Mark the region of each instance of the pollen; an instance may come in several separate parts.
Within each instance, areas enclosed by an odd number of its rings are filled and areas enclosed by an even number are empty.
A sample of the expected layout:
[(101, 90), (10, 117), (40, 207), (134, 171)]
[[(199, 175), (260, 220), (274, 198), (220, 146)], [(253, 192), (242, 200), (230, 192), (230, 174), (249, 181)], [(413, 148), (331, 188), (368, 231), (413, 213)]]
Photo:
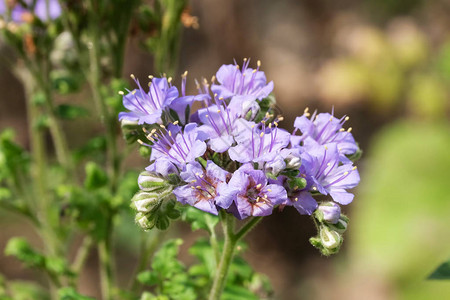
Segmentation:
[(257, 189), (261, 188), (262, 184), (258, 184), (256, 187)]

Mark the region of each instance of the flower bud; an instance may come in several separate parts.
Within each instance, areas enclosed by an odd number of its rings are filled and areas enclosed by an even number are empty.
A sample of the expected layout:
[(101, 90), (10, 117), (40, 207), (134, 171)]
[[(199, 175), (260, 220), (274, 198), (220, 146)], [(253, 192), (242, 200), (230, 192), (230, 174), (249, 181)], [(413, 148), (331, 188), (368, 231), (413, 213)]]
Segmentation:
[(319, 205), (319, 206), (316, 212), (316, 216), (319, 221), (321, 222), (325, 222), (331, 224), (337, 224), (341, 215), (341, 210), (339, 205), (333, 202), (326, 202)]
[(149, 215), (143, 214), (145, 213), (138, 212), (135, 217), (135, 221), (141, 228), (145, 230), (149, 230), (153, 228), (155, 225), (155, 220), (156, 219), (152, 218), (150, 220)]
[(158, 193), (147, 192), (143, 191), (138, 191), (132, 199), (131, 207), (137, 211), (138, 212), (146, 213), (151, 211), (158, 206), (160, 197), (160, 194)]
[(302, 163), (301, 158), (293, 155), (289, 155), (289, 156), (285, 158), (286, 166), (287, 169), (299, 169)]
[(140, 174), (138, 178), (138, 184), (141, 190), (148, 192), (161, 192), (169, 188), (171, 188), (171, 186), (167, 180), (161, 176), (157, 174), (152, 172), (145, 171), (141, 173)]
[(321, 226), (320, 228), (320, 232), (319, 234), (321, 243), (323, 247), (329, 250), (333, 250), (339, 248), (342, 243), (343, 240), (340, 234), (336, 231), (332, 230), (327, 226)]
[(346, 216), (341, 214), (341, 215), (337, 223), (330, 225), (331, 228), (341, 234), (342, 234), (346, 231), (348, 224), (349, 220)]
[(306, 187), (307, 183), (306, 179), (302, 177), (296, 177), (289, 179), (287, 182), (291, 190), (296, 191), (303, 189)]

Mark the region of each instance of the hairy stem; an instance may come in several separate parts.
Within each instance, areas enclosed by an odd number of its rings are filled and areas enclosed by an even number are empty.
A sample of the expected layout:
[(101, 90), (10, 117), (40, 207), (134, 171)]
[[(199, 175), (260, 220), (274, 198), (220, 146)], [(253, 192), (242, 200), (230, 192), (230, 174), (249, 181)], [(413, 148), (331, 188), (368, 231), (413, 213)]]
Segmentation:
[(209, 296), (209, 300), (220, 300), (221, 295), (223, 291), (225, 284), (229, 268), (231, 264), (234, 253), (237, 240), (235, 239), (234, 232), (234, 216), (226, 213), (222, 213), (221, 216), (224, 233), (225, 241), (223, 250), (222, 255), (220, 261)]

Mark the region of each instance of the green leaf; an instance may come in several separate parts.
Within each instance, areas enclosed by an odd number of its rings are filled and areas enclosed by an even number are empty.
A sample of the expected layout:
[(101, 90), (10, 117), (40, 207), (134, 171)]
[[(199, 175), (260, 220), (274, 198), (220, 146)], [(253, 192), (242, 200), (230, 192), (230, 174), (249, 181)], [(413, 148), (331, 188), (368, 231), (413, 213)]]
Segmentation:
[(450, 260), (440, 265), (428, 278), (429, 279), (448, 280), (450, 280)]
[(104, 157), (106, 150), (107, 144), (106, 137), (102, 136), (99, 136), (94, 138), (90, 140), (84, 145), (80, 148), (75, 151), (74, 155), (74, 159), (77, 163), (78, 162), (87, 157), (99, 159), (100, 158), (104, 158)]
[(246, 288), (238, 285), (227, 285), (225, 288), (221, 299), (224, 300), (259, 300), (260, 298), (255, 295), (250, 291)]
[(179, 246), (184, 242), (180, 239), (168, 240), (155, 255), (153, 259), (152, 265), (152, 269), (157, 273), (159, 277), (170, 279), (174, 275), (178, 273), (183, 271), (183, 265), (177, 259), (179, 248)]
[(194, 231), (199, 229), (203, 229), (209, 232), (213, 232), (212, 231), (217, 224), (218, 224), (219, 220), (218, 216), (213, 215), (200, 210), (191, 206), (185, 206), (183, 210), (182, 219), (187, 222), (191, 223), (191, 227)]
[(41, 254), (33, 249), (28, 242), (23, 238), (18, 237), (14, 237), (9, 240), (6, 246), (4, 251), (5, 255), (9, 256), (13, 256), (15, 257), (29, 267), (45, 268), (45, 257)]
[(159, 279), (156, 273), (149, 271), (145, 271), (140, 273), (137, 275), (137, 280), (142, 284), (151, 286), (152, 285), (157, 284)]
[(107, 184), (108, 180), (108, 178), (106, 174), (96, 163), (92, 162), (88, 162), (85, 167), (86, 177), (84, 182), (84, 186), (89, 190), (94, 190), (103, 186)]
[(59, 300), (95, 300), (95, 298), (84, 296), (78, 293), (77, 292), (74, 288), (70, 287), (65, 287), (58, 290), (58, 292)]
[(16, 281), (8, 281), (8, 287), (9, 293), (12, 295), (14, 300), (50, 300), (50, 296), (49, 296), (47, 291), (41, 286), (35, 283), (27, 281), (18, 280)]
[(74, 75), (68, 72), (58, 72), (54, 71), (53, 73), (52, 71), (51, 78), (54, 91), (55, 90), (59, 93), (63, 95), (64, 95), (75, 92), (80, 89), (81, 80)]
[(77, 106), (66, 104), (62, 104), (56, 107), (56, 113), (59, 118), (69, 120), (73, 120), (77, 118), (82, 117), (88, 116), (88, 110), (84, 108)]

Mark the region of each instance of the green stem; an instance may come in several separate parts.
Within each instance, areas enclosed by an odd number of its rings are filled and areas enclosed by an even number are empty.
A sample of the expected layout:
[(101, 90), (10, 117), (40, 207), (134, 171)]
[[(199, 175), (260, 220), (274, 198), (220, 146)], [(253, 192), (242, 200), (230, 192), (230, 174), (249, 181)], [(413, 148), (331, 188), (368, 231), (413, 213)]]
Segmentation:
[(257, 225), (262, 219), (262, 217), (254, 217), (244, 225), (241, 228), (237, 233), (234, 233), (234, 216), (223, 212), (221, 212), (221, 219), (224, 231), (225, 241), (223, 251), (221, 256), (220, 261), (209, 296), (209, 300), (220, 300), (225, 284), (228, 271), (232, 261), (237, 242), (241, 239)]
[(210, 242), (215, 255), (216, 264), (218, 265), (220, 262), (220, 252), (217, 240), (216, 232), (215, 231), (215, 227), (211, 226), (213, 228), (210, 228)]
[(220, 298), (224, 288), (228, 272), (234, 253), (235, 248), (237, 241), (234, 235), (234, 216), (226, 213), (222, 213), (221, 216), (225, 239), (224, 247), (220, 261), (209, 296), (209, 300), (220, 300)]
[(91, 248), (93, 243), (93, 240), (91, 236), (85, 236), (80, 247), (79, 247), (74, 260), (71, 267), (72, 271), (75, 273), (77, 277), (73, 280), (72, 285), (72, 286), (76, 286), (81, 272), (85, 262), (88, 257)]
[(113, 281), (113, 277), (111, 257), (111, 251), (110, 242), (106, 240), (101, 240), (98, 245), (98, 251), (100, 263), (100, 274), (102, 297), (103, 300), (109, 300), (113, 299), (112, 294)]

